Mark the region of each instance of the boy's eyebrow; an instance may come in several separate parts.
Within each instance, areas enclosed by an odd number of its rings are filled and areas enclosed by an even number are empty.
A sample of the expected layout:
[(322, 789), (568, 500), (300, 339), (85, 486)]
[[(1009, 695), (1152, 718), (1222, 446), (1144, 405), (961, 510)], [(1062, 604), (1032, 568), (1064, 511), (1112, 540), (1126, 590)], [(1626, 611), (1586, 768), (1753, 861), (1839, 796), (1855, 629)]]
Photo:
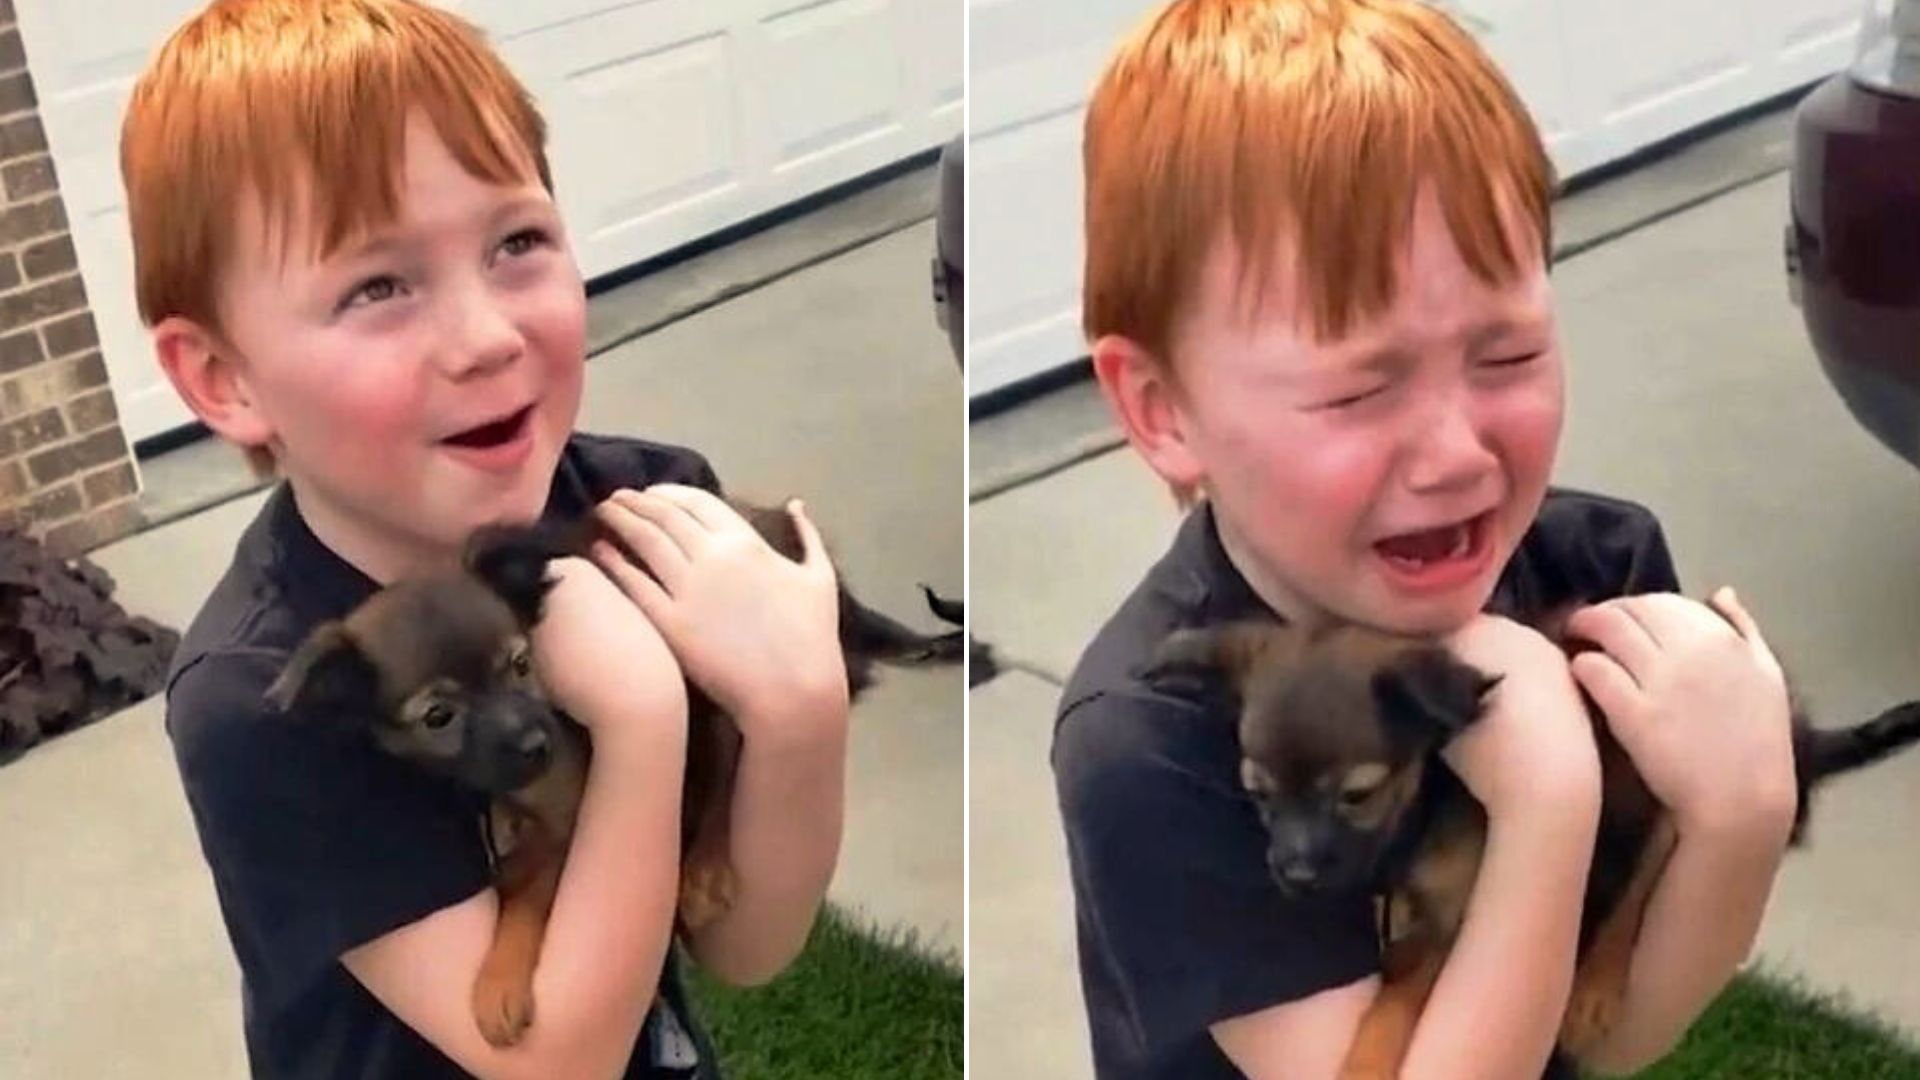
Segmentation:
[(1467, 343), (1470, 351), (1481, 349), (1512, 336), (1542, 330), (1546, 324), (1546, 319), (1535, 317), (1501, 317), (1479, 325), (1471, 330), (1467, 336)]
[[(350, 238), (341, 245), (334, 257), (349, 261), (357, 261), (371, 257), (391, 255), (404, 250), (408, 245), (409, 234), (390, 223), (356, 238)], [(551, 200), (530, 193), (506, 198), (473, 218), (487, 230), (497, 228), (502, 221), (527, 212), (536, 211), (544, 212), (552, 208)]]

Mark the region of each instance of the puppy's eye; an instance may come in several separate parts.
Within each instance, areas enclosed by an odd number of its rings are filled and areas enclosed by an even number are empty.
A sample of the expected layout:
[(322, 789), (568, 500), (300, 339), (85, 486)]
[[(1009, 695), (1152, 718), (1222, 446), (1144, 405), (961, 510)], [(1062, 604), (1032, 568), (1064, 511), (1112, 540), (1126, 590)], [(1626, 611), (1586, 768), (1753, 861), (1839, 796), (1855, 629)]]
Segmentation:
[(511, 669), (516, 676), (523, 678), (530, 676), (532, 672), (532, 663), (529, 649), (522, 647), (515, 651), (510, 660)]
[(433, 730), (438, 730), (444, 728), (454, 719), (455, 713), (451, 706), (443, 702), (436, 702), (425, 709), (421, 715), (421, 723), (426, 727)]
[(1370, 788), (1349, 788), (1342, 790), (1339, 796), (1339, 802), (1342, 808), (1350, 810), (1357, 809), (1365, 805), (1378, 791), (1377, 787)]

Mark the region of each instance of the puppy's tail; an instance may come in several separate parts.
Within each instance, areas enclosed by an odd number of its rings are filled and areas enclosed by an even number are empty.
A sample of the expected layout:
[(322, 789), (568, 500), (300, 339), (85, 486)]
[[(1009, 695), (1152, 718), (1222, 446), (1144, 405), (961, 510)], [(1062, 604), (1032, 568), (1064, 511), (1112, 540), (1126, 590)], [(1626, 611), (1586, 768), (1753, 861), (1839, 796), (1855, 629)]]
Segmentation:
[(850, 655), (895, 665), (928, 665), (960, 662), (964, 657), (966, 649), (963, 631), (957, 630), (935, 634), (923, 634), (863, 604), (842, 587), (840, 594), (840, 637), (843, 648)]
[(1826, 730), (1806, 728), (1799, 732), (1796, 748), (1796, 764), (1803, 789), (1833, 775), (1867, 766), (1920, 741), (1920, 701), (1910, 701), (1887, 710), (1871, 720), (1856, 726)]

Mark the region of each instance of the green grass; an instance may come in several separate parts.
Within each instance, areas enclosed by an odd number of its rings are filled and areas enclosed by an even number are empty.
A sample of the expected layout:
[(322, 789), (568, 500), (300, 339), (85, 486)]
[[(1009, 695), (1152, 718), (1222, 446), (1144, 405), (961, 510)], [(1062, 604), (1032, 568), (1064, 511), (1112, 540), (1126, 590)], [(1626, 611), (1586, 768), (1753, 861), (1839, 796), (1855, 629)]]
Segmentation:
[(1638, 1075), (1639, 1080), (1905, 1080), (1920, 1078), (1920, 1051), (1879, 1020), (1866, 1016), (1841, 999), (1812, 992), (1792, 981), (1766, 974), (1740, 976), (1700, 1019), (1672, 1055), (1658, 1065)]
[(955, 1080), (962, 1075), (962, 978), (952, 958), (932, 955), (909, 933), (875, 932), (829, 906), (818, 919), (807, 948), (787, 971), (767, 986), (746, 990), (726, 988), (695, 972), (691, 983), (697, 1009), (712, 1033), (728, 1080)]

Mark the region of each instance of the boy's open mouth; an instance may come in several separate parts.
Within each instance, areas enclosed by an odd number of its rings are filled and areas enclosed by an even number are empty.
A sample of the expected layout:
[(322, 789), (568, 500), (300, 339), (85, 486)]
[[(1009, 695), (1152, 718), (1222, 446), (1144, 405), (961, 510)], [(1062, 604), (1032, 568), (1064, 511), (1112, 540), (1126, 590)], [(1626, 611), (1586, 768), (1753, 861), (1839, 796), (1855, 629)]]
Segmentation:
[(1411, 582), (1441, 584), (1437, 579), (1471, 575), (1488, 551), (1492, 515), (1491, 510), (1460, 523), (1393, 536), (1377, 542), (1373, 547), (1391, 571)]
[(488, 449), (509, 443), (517, 439), (525, 428), (534, 407), (529, 405), (501, 419), (460, 432), (442, 440), (448, 445), (472, 449)]

